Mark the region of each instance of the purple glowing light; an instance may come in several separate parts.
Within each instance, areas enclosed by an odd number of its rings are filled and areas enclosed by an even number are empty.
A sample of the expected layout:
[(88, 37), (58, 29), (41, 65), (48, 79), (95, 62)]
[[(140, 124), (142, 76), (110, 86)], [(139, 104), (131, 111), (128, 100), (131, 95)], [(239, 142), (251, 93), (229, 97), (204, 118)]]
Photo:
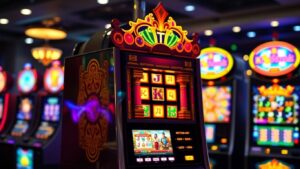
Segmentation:
[(6, 143), (11, 144), (15, 144), (15, 141), (11, 139), (10, 139), (6, 141), (8, 142)]
[(73, 122), (77, 124), (79, 120), (82, 115), (85, 114), (87, 118), (90, 122), (96, 122), (99, 117), (103, 117), (104, 118), (109, 122), (111, 122), (111, 118), (110, 111), (102, 106), (100, 104), (98, 100), (99, 99), (90, 99), (92, 100), (88, 100), (84, 105), (76, 105), (73, 103), (69, 101), (67, 101), (65, 102), (66, 106), (70, 109)]

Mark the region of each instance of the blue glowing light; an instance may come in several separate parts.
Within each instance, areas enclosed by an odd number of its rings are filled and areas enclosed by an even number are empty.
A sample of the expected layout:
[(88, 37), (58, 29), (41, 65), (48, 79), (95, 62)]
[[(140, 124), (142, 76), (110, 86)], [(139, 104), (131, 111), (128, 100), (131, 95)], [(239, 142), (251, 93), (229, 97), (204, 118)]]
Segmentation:
[(185, 11), (190, 12), (194, 11), (195, 10), (195, 6), (191, 5), (187, 5), (186, 7), (185, 5)]
[(294, 138), (299, 138), (299, 133), (294, 133)]
[(256, 138), (260, 135), (259, 134), (258, 132), (253, 132), (253, 137)]
[(249, 31), (251, 32), (247, 32), (247, 36), (250, 38), (252, 38), (256, 37), (256, 33), (253, 31)]
[(295, 25), (293, 28), (294, 31), (296, 32), (300, 32), (300, 25)]
[(32, 90), (33, 89), (36, 82), (36, 79), (33, 72), (30, 70), (25, 70), (20, 76), (18, 80), (18, 82), (20, 89), (24, 92), (28, 92)]

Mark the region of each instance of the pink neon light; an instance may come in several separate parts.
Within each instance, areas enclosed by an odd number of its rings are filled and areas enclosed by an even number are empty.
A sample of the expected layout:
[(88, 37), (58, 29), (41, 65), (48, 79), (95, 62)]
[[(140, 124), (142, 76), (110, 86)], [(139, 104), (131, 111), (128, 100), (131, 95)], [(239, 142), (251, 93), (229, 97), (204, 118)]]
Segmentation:
[(228, 64), (227, 60), (224, 60), (217, 62), (212, 59), (208, 59), (208, 63), (207, 61), (209, 67), (221, 66), (226, 67), (224, 66), (228, 66)]
[(5, 100), (4, 103), (4, 109), (3, 116), (2, 120), (0, 124), (0, 131), (2, 131), (5, 125), (7, 119), (8, 107), (9, 103), (9, 99), (10, 95), (7, 93), (6, 92), (4, 99)]

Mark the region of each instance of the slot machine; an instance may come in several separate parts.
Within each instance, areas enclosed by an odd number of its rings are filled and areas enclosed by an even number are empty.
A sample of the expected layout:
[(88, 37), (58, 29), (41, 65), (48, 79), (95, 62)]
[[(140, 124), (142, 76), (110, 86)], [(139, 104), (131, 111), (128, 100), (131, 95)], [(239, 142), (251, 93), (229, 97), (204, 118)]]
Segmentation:
[(37, 99), (35, 93), (38, 89), (38, 74), (36, 70), (31, 66), (32, 65), (28, 63), (24, 65), (24, 69), (18, 73), (17, 82), (17, 86), (19, 94), (16, 98), (16, 107), (12, 124), (6, 131), (6, 132), (1, 135), (0, 153), (1, 155), (5, 154), (4, 158), (5, 162), (0, 164), (1, 166), (3, 165), (8, 168), (12, 168), (14, 165), (14, 146), (22, 142), (23, 138), (29, 135), (34, 127), (34, 119), (36, 115), (35, 111), (37, 106)]
[(12, 94), (7, 91), (11, 88), (12, 83), (12, 79), (10, 75), (0, 66), (0, 134), (4, 133), (7, 128), (9, 127), (12, 115), (11, 110), (13, 103), (13, 99)]
[[(22, 169), (28, 167), (33, 169), (34, 168), (58, 167), (60, 160), (60, 141), (61, 137), (60, 135), (62, 104), (62, 94), (64, 78), (64, 73), (63, 69), (60, 65), (60, 61), (53, 61), (52, 66), (45, 71), (43, 81), (45, 93), (40, 94), (39, 98), (41, 101), (41, 105), (38, 110), (39, 117), (36, 121), (37, 124), (35, 129), (29, 137), (23, 140), (21, 144), (17, 146), (16, 151), (16, 169)], [(23, 159), (27, 159), (29, 163), (24, 163)]]
[[(233, 168), (233, 156), (239, 153), (240, 156), (243, 156), (243, 152), (236, 152), (240, 142), (244, 143), (246, 141), (244, 140), (235, 141), (238, 139), (244, 138), (241, 131), (243, 127), (239, 125), (246, 118), (242, 118), (242, 103), (238, 102), (244, 94), (242, 89), (245, 84), (243, 80), (243, 69), (245, 65), (243, 61), (236, 57), (235, 59), (227, 50), (217, 47), (209, 47), (202, 49), (199, 57), (201, 66), (202, 91), (203, 103), (203, 107), (205, 127), (206, 137), (210, 160), (210, 167), (213, 169), (229, 169)], [(243, 163), (236, 158), (234, 158), (235, 163)], [(238, 134), (241, 138), (235, 138)], [(235, 130), (239, 127), (239, 131)]]
[(299, 160), (300, 158), (299, 131), (299, 100), (300, 92), (299, 69), (300, 56), (297, 48), (289, 43), (281, 41), (272, 41), (261, 44), (252, 51), (249, 57), (249, 64), (253, 72), (249, 77), (250, 83), (250, 88), (249, 90), (250, 96), (248, 120), (246, 152), (247, 158), (247, 168), (252, 169), (265, 169), (269, 168), (284, 169), (293, 169), (300, 168)]
[(85, 169), (98, 167), (102, 169), (115, 168), (124, 168), (128, 169), (139, 168), (187, 168), (208, 169), (208, 163), (201, 104), (200, 75), (199, 62), (196, 58), (201, 52), (195, 35), (192, 40), (187, 37), (187, 32), (177, 25), (173, 17), (168, 17), (168, 13), (160, 3), (153, 11), (144, 18), (129, 23), (129, 29), (121, 29), (117, 20), (112, 21), (111, 40), (115, 47), (79, 55), (67, 58), (65, 62), (65, 80), (64, 101), (68, 108), (63, 116), (62, 137), (62, 168), (70, 168), (75, 167)]

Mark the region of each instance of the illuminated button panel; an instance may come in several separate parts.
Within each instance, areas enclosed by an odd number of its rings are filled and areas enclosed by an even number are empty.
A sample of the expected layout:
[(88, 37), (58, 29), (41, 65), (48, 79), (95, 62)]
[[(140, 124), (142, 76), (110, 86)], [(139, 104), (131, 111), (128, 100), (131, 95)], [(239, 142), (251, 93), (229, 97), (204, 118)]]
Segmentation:
[(140, 165), (155, 164), (162, 164), (164, 163), (177, 164), (189, 162), (193, 162), (197, 161), (197, 157), (195, 154), (196, 149), (195, 147), (196, 141), (192, 132), (191, 131), (183, 130), (177, 131), (171, 130), (172, 143), (173, 149), (173, 154), (171, 155), (156, 155), (150, 156), (152, 155), (144, 156), (136, 156), (135, 158), (135, 162)]
[[(171, 156), (167, 157), (148, 157), (142, 158), (140, 157), (136, 158), (136, 162), (139, 163), (145, 163), (143, 162), (147, 163), (154, 162), (154, 163), (163, 162), (173, 162), (175, 161), (175, 157)], [(191, 158), (190, 156), (189, 158)]]
[(175, 134), (175, 141), (177, 146), (176, 149), (182, 153), (180, 154), (183, 154), (184, 161), (192, 161), (196, 160), (193, 158), (195, 158), (192, 152), (193, 152), (194, 147), (193, 144), (193, 139), (190, 131), (176, 131)]
[(250, 150), (251, 154), (264, 154), (268, 155), (271, 154), (275, 154), (284, 156), (295, 155), (297, 154), (300, 155), (300, 151), (295, 149), (290, 149), (275, 147), (251, 147)]

